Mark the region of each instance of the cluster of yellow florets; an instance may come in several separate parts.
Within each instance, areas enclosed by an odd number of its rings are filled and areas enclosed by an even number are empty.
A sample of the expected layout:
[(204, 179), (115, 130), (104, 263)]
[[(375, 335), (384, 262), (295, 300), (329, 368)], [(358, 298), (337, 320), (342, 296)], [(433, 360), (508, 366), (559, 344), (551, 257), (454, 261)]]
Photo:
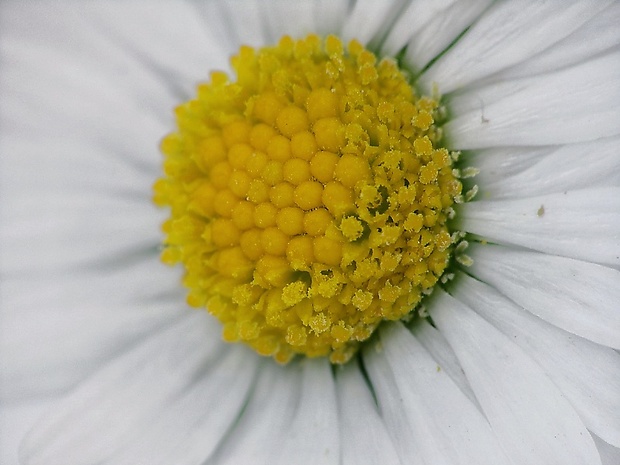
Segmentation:
[(245, 46), (232, 61), (238, 82), (230, 82), (224, 73), (213, 73), (210, 83), (199, 86), (197, 98), (177, 108), (178, 131), (163, 140), (165, 178), (155, 184), (155, 202), (170, 206), (173, 214), (163, 227), (167, 237), (162, 259), (167, 263), (184, 263), (190, 305), (206, 308), (222, 322), (226, 341), (244, 341), (260, 353), (284, 362), (297, 352), (311, 356), (329, 355), (333, 362), (344, 363), (383, 319), (396, 320), (408, 314), (443, 273), (448, 261), (451, 239), (446, 224), (448, 210), (462, 187), (452, 174), (450, 153), (433, 145), (438, 136), (432, 122), (437, 103), (429, 98), (418, 99), (393, 60), (377, 62), (375, 56), (353, 40), (346, 51), (337, 38), (311, 36), (297, 41), (285, 36), (277, 46), (255, 50)]

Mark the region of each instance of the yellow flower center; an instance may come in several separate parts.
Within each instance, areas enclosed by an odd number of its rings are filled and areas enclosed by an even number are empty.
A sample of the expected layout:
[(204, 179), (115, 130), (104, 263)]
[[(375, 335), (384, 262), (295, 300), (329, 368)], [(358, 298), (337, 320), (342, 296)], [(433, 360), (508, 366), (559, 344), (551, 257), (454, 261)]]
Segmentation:
[(440, 278), (449, 261), (452, 241), (446, 223), (451, 205), (461, 191), (461, 184), (454, 176), (449, 151), (435, 146), (440, 136), (433, 120), (438, 103), (429, 97), (418, 98), (393, 59), (380, 60), (354, 40), (345, 49), (338, 38), (311, 35), (298, 41), (285, 36), (276, 46), (255, 50), (246, 46), (231, 60), (238, 80), (231, 83), (223, 72), (212, 73), (210, 82), (199, 86), (197, 98), (176, 108), (178, 131), (166, 137), (162, 143), (165, 177), (155, 184), (155, 202), (171, 208), (171, 218), (162, 226), (167, 237), (161, 259), (167, 264), (184, 263), (189, 305), (206, 308), (223, 323), (223, 338), (228, 341), (243, 341), (260, 353), (285, 363), (294, 355), (329, 356), (333, 363), (345, 363), (383, 320), (396, 320), (407, 316)]

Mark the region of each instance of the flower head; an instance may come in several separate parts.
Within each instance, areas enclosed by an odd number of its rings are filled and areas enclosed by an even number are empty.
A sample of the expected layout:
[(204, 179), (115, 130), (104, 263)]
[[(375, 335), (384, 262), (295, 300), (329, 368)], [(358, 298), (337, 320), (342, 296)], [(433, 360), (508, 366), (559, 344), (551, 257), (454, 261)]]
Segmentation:
[[(0, 19), (0, 88), (4, 104), (0, 107), (2, 328), (0, 335), (0, 402), (17, 427), (0, 423), (0, 435), (18, 440), (39, 411), (29, 400), (53, 405), (21, 441), (21, 462), (30, 465), (114, 463), (211, 464), (302, 463), (617, 464), (620, 445), (620, 270), (620, 103), (619, 6), (611, 2), (538, 3), (506, 2), (271, 2), (2, 4)], [(442, 96), (436, 134), (420, 127), (409, 130), (407, 112), (436, 116), (435, 105), (407, 99), (373, 107), (378, 120), (402, 119), (395, 131), (405, 153), (426, 153), (425, 165), (409, 169), (410, 157), (379, 173), (364, 152), (343, 149), (383, 135), (333, 112), (332, 95), (302, 89), (287, 98), (263, 88), (235, 108), (235, 86), (217, 74), (178, 112), (183, 128), (164, 140), (165, 180), (156, 187), (157, 200), (172, 207), (172, 219), (161, 238), (158, 229), (166, 214), (151, 205), (151, 186), (159, 171), (158, 139), (176, 130), (171, 109), (189, 100), (211, 70), (228, 70), (228, 60), (244, 45), (259, 49), (308, 37), (309, 33), (355, 41), (375, 54), (379, 76), (383, 59), (401, 64), (418, 95)], [(402, 300), (413, 307), (413, 297), (434, 284), (434, 291), (418, 310), (429, 317), (383, 323), (346, 364), (335, 368), (327, 358), (299, 356), (283, 367), (243, 345), (223, 343), (220, 334), (242, 338), (250, 328), (188, 307), (178, 270), (158, 263), (163, 240), (165, 257), (184, 263), (191, 301), (218, 313), (217, 299), (227, 298), (226, 311), (253, 296), (253, 286), (293, 307), (313, 294), (345, 307)], [(396, 243), (434, 225), (399, 208), (408, 205), (405, 178), (439, 180), (442, 170), (462, 183), (465, 202), (437, 214), (457, 236), (449, 247), (456, 257), (439, 279), (403, 295), (396, 279), (372, 281), (347, 295), (347, 285), (359, 278), (344, 265), (349, 246), (374, 234), (382, 245), (392, 240), (384, 230), (397, 225)], [(242, 234), (259, 228), (258, 246), (287, 265), (282, 281), (274, 264), (246, 274)], [(243, 90), (259, 86), (243, 66), (271, 66), (269, 53), (262, 60), (234, 61)], [(303, 340), (304, 312), (299, 312), (279, 336), (292, 347)], [(209, 177), (217, 163), (199, 157), (204, 143), (212, 153), (223, 142), (221, 175)], [(333, 320), (323, 353), (338, 351), (339, 329), (342, 318)], [(317, 263), (343, 276), (335, 295), (332, 291)], [(225, 94), (226, 106), (205, 125), (202, 102), (219, 105)], [(192, 247), (208, 247), (207, 268), (196, 267)], [(294, 194), (306, 182), (319, 182), (322, 195)], [(370, 223), (394, 205), (401, 220)], [(313, 246), (286, 254), (296, 238), (309, 238)], [(220, 262), (211, 252), (238, 248), (243, 252)], [(192, 229), (196, 213), (210, 222), (196, 237)], [(306, 216), (322, 208), (330, 216), (307, 221), (317, 234), (307, 231)], [(289, 155), (284, 147), (268, 149), (279, 134), (289, 141)], [(253, 225), (244, 229), (247, 216), (232, 211), (251, 206)], [(331, 181), (341, 185), (341, 194), (323, 195)], [(372, 69), (358, 75), (363, 87), (372, 81)], [(0, 461), (16, 464), (16, 445)], [(385, 245), (379, 268), (397, 248)], [(178, 163), (180, 152), (193, 156), (193, 165)], [(435, 154), (446, 163), (427, 169)], [(225, 191), (239, 201), (227, 209)], [(458, 192), (449, 187), (444, 209)], [(306, 338), (318, 333), (309, 320)], [(304, 272), (314, 279), (293, 279)]]

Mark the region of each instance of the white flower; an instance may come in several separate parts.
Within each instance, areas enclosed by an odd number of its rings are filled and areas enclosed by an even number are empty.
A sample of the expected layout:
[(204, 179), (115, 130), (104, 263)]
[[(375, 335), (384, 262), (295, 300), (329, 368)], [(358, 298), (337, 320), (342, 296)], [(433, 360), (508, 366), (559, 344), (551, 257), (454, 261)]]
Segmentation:
[[(2, 281), (0, 335), (0, 462), (17, 464), (17, 442), (34, 425), (21, 445), (22, 464), (41, 464), (351, 464), (616, 464), (620, 462), (620, 43), (620, 3), (607, 1), (555, 2), (486, 1), (146, 2), (4, 2), (0, 7), (0, 268)], [(161, 266), (158, 256), (162, 215), (150, 203), (151, 185), (160, 172), (157, 142), (173, 128), (171, 108), (192, 95), (195, 84), (205, 79), (209, 70), (228, 69), (227, 59), (243, 42), (256, 46), (272, 43), (285, 34), (300, 36), (312, 32), (357, 39), (386, 56), (403, 53), (403, 62), (417, 74), (417, 85), (429, 93), (436, 84), (450, 113), (444, 128), (448, 148), (462, 151), (465, 163), (479, 169), (477, 197), (457, 209), (458, 227), (469, 234), (471, 266), (457, 268), (455, 280), (443, 289), (437, 288), (427, 306), (435, 326), (393, 323), (380, 328), (378, 340), (365, 347), (359, 360), (334, 370), (325, 359), (306, 360), (282, 367), (242, 346), (221, 343), (219, 325), (206, 313), (186, 308), (178, 270)], [(35, 423), (42, 409), (53, 408)]]

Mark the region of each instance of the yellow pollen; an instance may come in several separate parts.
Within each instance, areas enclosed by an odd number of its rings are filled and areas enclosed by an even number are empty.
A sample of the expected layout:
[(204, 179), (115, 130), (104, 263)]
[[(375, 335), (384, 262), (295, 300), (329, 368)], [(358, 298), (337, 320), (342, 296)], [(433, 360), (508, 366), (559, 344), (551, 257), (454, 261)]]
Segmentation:
[(210, 82), (200, 85), (196, 99), (179, 106), (176, 111), (178, 130), (161, 141), (165, 176), (154, 184), (154, 202), (171, 209), (171, 218), (162, 226), (166, 236), (162, 259), (167, 264), (184, 263), (189, 305), (205, 308), (222, 322), (224, 340), (245, 342), (261, 354), (285, 363), (295, 355), (328, 356), (333, 363), (345, 363), (383, 320), (397, 320), (408, 315), (444, 273), (454, 246), (446, 223), (454, 200), (461, 195), (461, 183), (454, 177), (449, 152), (437, 147), (439, 132), (433, 125), (438, 101), (418, 97), (392, 59), (379, 60), (355, 40), (345, 47), (337, 37), (320, 38), (312, 35), (298, 41), (285, 36), (277, 45), (256, 50), (244, 46), (231, 62), (237, 78), (234, 83), (222, 72), (212, 72)]

